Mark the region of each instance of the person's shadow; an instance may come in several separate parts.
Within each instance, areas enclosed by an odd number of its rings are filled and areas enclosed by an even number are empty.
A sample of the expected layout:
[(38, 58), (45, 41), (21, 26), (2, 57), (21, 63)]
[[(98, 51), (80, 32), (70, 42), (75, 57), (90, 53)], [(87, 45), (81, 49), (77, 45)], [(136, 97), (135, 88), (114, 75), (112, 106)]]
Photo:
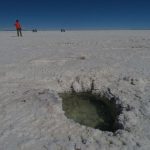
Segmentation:
[(17, 36), (9, 36), (12, 37), (19, 37)]

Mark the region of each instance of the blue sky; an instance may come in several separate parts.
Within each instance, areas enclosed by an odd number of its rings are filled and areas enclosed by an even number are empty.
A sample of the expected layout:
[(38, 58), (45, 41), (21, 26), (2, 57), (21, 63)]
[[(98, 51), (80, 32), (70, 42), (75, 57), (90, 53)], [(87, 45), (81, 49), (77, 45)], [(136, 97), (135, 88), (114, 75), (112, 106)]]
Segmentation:
[(14, 20), (19, 19), (22, 24), (23, 28), (28, 29), (36, 28), (39, 29), (58, 29), (62, 28), (73, 29), (90, 29), (113, 28), (135, 28), (133, 29), (142, 28), (150, 28), (150, 0), (113, 0), (115, 1), (109, 0), (16, 0), (8, 1), (4, 0), (6, 1), (1, 1), (0, 10), (0, 30), (6, 28), (13, 28)]

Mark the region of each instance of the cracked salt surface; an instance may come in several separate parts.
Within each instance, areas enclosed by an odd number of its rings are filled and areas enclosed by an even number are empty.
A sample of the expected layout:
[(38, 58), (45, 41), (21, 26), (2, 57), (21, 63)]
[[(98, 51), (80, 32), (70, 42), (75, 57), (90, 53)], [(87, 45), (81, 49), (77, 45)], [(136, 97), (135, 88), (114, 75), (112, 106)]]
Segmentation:
[[(0, 128), (0, 150), (26, 150), (30, 149), (34, 150), (73, 150), (77, 149), (86, 150), (97, 150), (101, 149), (108, 150), (150, 150), (150, 120), (149, 116), (150, 96), (150, 76), (149, 78), (150, 63), (148, 59), (150, 56), (149, 46), (150, 42), (150, 31), (79, 31), (71, 32), (71, 31), (64, 34), (57, 32), (38, 32), (36, 35), (29, 32), (24, 32), (24, 36), (20, 39), (13, 37), (14, 32), (1, 32), (0, 39)], [(59, 92), (69, 91), (71, 86), (77, 91), (89, 89), (93, 80), (95, 81), (95, 91), (107, 91), (111, 96), (110, 92), (121, 100), (117, 102), (123, 106), (122, 112), (118, 117), (123, 126), (123, 129), (118, 130), (114, 133), (95, 129), (81, 125), (67, 118), (62, 108), (62, 100), (58, 95)], [(84, 59), (78, 59), (84, 57)]]

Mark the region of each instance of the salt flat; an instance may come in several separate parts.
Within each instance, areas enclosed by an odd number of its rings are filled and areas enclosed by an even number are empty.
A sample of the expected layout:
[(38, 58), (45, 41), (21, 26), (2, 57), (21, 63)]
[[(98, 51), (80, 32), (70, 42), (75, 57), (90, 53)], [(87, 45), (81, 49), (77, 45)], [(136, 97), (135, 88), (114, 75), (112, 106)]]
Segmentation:
[[(75, 150), (80, 147), (83, 150), (150, 150), (150, 58), (150, 30), (106, 30), (104, 31), (69, 31), (62, 33), (58, 31), (40, 31), (36, 33), (28, 32), (23, 32), (23, 37), (16, 37), (16, 32), (0, 32), (0, 150)], [(92, 81), (94, 81), (95, 90), (100, 91), (109, 91), (119, 98), (123, 111), (119, 118), (123, 125), (123, 129), (119, 130), (115, 133), (97, 130), (79, 124), (66, 118), (62, 109), (62, 101), (58, 94), (60, 92), (70, 90), (72, 85), (77, 92), (90, 87)]]

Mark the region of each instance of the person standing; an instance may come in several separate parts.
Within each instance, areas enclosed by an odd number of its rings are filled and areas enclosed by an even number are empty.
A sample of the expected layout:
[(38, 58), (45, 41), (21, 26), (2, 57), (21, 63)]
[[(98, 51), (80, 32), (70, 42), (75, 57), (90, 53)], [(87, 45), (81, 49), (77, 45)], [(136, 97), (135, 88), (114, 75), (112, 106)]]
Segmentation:
[(21, 23), (20, 25), (19, 20), (16, 20), (15, 25), (17, 33), (18, 38), (20, 36), (22, 36), (22, 32)]

